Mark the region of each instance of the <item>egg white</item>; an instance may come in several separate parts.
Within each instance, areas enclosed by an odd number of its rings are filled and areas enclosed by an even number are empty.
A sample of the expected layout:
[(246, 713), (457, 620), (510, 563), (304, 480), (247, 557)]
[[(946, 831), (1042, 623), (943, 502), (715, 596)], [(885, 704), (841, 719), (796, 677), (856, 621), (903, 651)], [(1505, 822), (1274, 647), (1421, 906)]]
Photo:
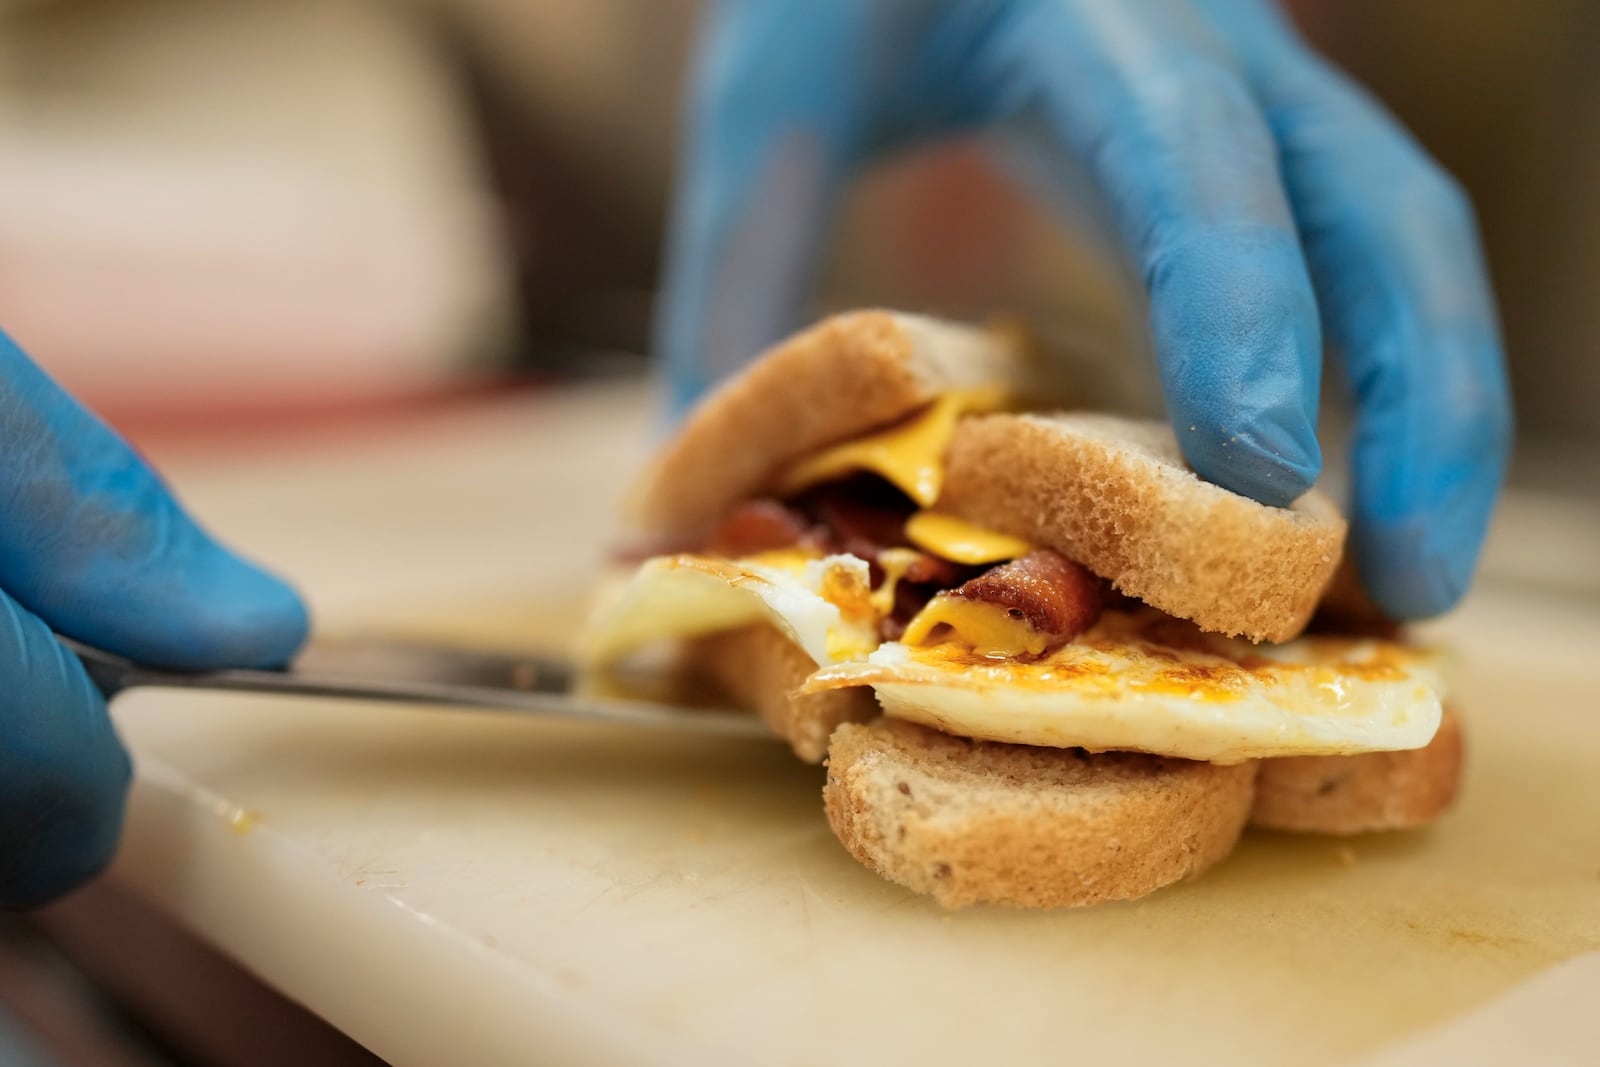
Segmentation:
[(760, 622), (770, 622), (800, 646), (820, 666), (866, 656), (878, 643), (875, 621), (841, 600), (839, 588), (865, 595), (869, 580), (868, 563), (848, 553), (812, 559), (790, 552), (736, 560), (694, 555), (656, 557), (647, 561), (594, 612), (580, 643), (580, 656), (590, 665), (605, 665), (655, 642), (700, 636)]
[[(1107, 612), (1090, 632), (1036, 662), (980, 659), (948, 646), (917, 648), (886, 642), (862, 662), (822, 669), (806, 684), (809, 692), (849, 685), (871, 685), (885, 713), (960, 736), (1047, 747), (1079, 747), (1093, 751), (1135, 751), (1233, 764), (1256, 758), (1414, 749), (1428, 744), (1439, 727), (1443, 689), (1432, 655), (1388, 642), (1312, 636), (1277, 646), (1259, 646), (1206, 634), (1154, 612)], [(1164, 644), (1159, 634), (1176, 629), (1183, 639)], [(1159, 617), (1159, 627), (1142, 625)]]

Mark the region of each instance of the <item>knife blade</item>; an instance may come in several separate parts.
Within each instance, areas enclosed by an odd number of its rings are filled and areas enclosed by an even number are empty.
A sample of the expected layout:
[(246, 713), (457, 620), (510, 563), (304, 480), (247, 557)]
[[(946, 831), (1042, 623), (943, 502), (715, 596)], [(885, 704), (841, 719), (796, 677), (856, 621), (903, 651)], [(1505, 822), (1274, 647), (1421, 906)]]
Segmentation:
[(548, 656), (503, 654), (429, 643), (374, 639), (317, 639), (288, 667), (275, 670), (234, 669), (191, 672), (151, 666), (57, 635), (57, 640), (79, 659), (92, 681), (109, 700), (130, 688), (168, 688), (236, 692), (477, 710), (684, 731), (726, 737), (773, 741), (778, 739), (757, 718), (711, 707), (695, 707), (629, 696), (626, 681), (603, 693), (584, 692), (578, 671), (567, 661)]

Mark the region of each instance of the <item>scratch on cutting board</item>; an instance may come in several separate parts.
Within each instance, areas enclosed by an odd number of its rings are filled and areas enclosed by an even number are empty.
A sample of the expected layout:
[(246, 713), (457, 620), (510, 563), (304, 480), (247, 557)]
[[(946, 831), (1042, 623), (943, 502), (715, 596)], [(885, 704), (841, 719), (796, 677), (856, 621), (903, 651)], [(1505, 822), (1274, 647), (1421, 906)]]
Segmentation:
[[(805, 915), (809, 929), (810, 921), (809, 899), (814, 897), (818, 903), (824, 905), (830, 905), (830, 901), (810, 884), (803, 872), (797, 867), (795, 871), (795, 876), (800, 886), (802, 903), (805, 908)], [(837, 910), (831, 906), (828, 906), (823, 909), (823, 913)]]
[(613, 892), (616, 888), (616, 883), (611, 883), (602, 888), (576, 909), (561, 918), (561, 923), (568, 923), (580, 917), (598, 902)]
[(372, 889), (391, 889), (406, 888), (409, 883), (404, 879), (389, 881), (368, 882), (370, 877), (376, 876), (396, 875), (400, 872), (396, 869), (377, 869), (368, 867), (364, 864), (351, 873), (362, 875), (353, 880), (354, 886)]
[(1422, 936), (1448, 944), (1505, 949), (1521, 948), (1531, 944), (1527, 938), (1506, 934), (1500, 934), (1436, 923), (1429, 923), (1407, 920), (1406, 927)]

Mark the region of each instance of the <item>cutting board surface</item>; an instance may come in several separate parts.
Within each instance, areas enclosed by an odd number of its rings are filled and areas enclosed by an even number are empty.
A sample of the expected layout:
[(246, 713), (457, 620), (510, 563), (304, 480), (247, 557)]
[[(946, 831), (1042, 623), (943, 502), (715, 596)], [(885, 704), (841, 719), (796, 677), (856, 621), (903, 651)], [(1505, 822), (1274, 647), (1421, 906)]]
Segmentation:
[[(401, 1067), (452, 1051), (478, 1063), (607, 1061), (922, 1064), (1053, 1061), (1343, 1064), (1488, 1002), (1555, 963), (1600, 947), (1600, 715), (1583, 646), (1600, 651), (1600, 620), (1483, 593), (1463, 619), (1444, 627), (1460, 662), (1454, 695), (1469, 724), (1469, 769), (1459, 807), (1432, 831), (1337, 840), (1251, 832), (1230, 860), (1206, 877), (1135, 903), (1044, 914), (982, 908), (948, 914), (860, 868), (833, 840), (820, 813), (821, 769), (800, 765), (776, 746), (427, 711), (168, 694), (134, 694), (118, 718), (141, 763), (127, 875), (164, 896), (190, 894), (192, 915), (275, 980)], [(391, 629), (538, 647), (570, 631), (573, 596), (528, 596), (395, 616)], [(278, 940), (323, 938), (327, 953), (278, 951)]]

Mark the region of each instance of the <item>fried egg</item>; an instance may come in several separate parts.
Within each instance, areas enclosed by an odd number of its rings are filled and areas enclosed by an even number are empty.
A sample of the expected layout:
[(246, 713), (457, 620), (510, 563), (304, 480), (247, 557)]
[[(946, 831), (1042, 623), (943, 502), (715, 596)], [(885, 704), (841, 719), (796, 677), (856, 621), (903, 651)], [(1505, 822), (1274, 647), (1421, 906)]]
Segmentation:
[(1135, 751), (1223, 763), (1278, 756), (1345, 754), (1418, 748), (1427, 744), (1440, 726), (1442, 686), (1435, 655), (1390, 641), (1311, 636), (1277, 646), (1259, 646), (1205, 632), (1153, 609), (1107, 611), (1089, 631), (1043, 657), (1005, 658), (983, 656), (954, 641), (921, 647), (885, 642), (863, 661), (823, 667), (807, 681), (804, 692), (870, 684), (886, 714), (961, 736), (1047, 747), (1079, 747), (1092, 751)]
[[(1420, 748), (1429, 742), (1439, 727), (1443, 689), (1437, 655), (1392, 641), (1310, 635), (1282, 645), (1258, 645), (1205, 632), (1154, 609), (1107, 610), (1087, 632), (1045, 655), (985, 655), (955, 638), (924, 645), (879, 641), (878, 622), (892, 602), (892, 584), (871, 590), (868, 564), (858, 557), (785, 550), (734, 560), (698, 555), (663, 556), (645, 562), (592, 617), (580, 647), (590, 666), (603, 666), (660, 642), (694, 637), (762, 622), (773, 624), (819, 664), (803, 692), (870, 685), (885, 713), (956, 735), (1034, 746), (1141, 752), (1222, 763), (1281, 756), (1347, 754)], [(950, 628), (912, 628), (907, 637), (955, 637)], [(894, 555), (884, 560), (891, 581), (904, 562)]]
[(782, 550), (734, 560), (696, 555), (663, 556), (648, 560), (597, 609), (580, 640), (580, 657), (593, 666), (605, 665), (655, 642), (696, 637), (760, 622), (772, 623), (822, 666), (865, 657), (878, 645), (877, 618), (867, 562), (848, 553), (822, 557), (799, 550)]

